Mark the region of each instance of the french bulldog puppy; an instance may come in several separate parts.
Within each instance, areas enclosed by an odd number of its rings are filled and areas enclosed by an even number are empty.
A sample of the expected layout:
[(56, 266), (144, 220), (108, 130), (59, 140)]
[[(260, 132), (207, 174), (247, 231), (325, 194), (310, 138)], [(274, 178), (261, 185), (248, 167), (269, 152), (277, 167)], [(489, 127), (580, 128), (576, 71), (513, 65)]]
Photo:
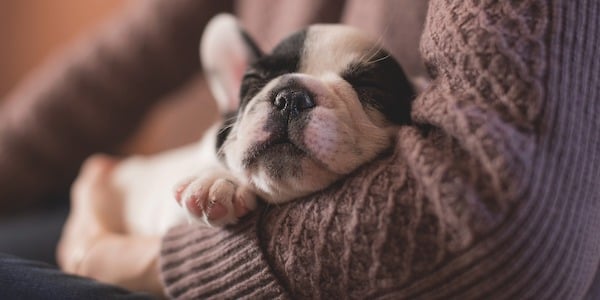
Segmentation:
[(409, 123), (413, 89), (399, 64), (372, 39), (351, 27), (339, 25), (313, 25), (286, 38), (269, 53), (263, 53), (231, 15), (217, 15), (207, 26), (201, 42), (201, 61), (211, 89), (217, 101), (223, 120), (209, 129), (200, 143), (150, 157), (135, 157), (126, 159), (117, 166), (113, 174), (113, 182), (124, 201), (123, 213), (128, 231), (145, 234), (162, 233), (171, 226), (189, 220), (215, 226), (231, 224), (256, 206), (257, 197), (269, 203), (282, 203), (322, 190), (380, 154), (393, 144), (399, 126)]

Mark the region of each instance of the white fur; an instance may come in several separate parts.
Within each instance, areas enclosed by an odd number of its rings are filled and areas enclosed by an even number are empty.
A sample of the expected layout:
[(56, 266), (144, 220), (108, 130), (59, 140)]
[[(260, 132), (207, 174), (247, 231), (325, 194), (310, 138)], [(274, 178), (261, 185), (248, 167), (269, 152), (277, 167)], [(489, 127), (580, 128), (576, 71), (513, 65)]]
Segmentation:
[(379, 48), (377, 44), (360, 31), (351, 27), (340, 25), (314, 25), (310, 27), (305, 43), (303, 56), (306, 58), (301, 65), (299, 72), (305, 74), (319, 76), (328, 73), (340, 74), (347, 66), (353, 62), (368, 60)]
[(129, 158), (118, 164), (114, 171), (111, 184), (119, 191), (124, 203), (123, 210), (126, 231), (134, 233), (148, 235), (165, 232), (169, 227), (185, 222), (185, 212), (178, 207), (173, 195), (173, 190), (177, 183), (183, 179), (201, 174), (219, 166), (211, 146), (216, 128), (211, 128), (201, 142), (153, 156)]

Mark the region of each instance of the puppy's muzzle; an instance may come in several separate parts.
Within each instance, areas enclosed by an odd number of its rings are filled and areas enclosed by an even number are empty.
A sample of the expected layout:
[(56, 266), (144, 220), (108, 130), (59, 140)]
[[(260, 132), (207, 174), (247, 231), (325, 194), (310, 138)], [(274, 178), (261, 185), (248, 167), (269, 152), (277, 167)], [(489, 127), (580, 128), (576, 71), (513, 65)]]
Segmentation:
[(278, 92), (273, 100), (273, 104), (276, 109), (282, 113), (286, 120), (290, 121), (290, 119), (293, 119), (300, 115), (300, 113), (308, 110), (316, 106), (313, 97), (307, 90), (300, 88), (287, 88)]

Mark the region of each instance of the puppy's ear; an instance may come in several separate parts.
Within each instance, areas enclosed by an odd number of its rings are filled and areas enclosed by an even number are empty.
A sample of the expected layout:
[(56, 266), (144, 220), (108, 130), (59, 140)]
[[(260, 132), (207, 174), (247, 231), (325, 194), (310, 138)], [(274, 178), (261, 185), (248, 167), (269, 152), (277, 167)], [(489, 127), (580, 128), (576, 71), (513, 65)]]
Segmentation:
[(201, 62), (213, 94), (216, 99), (221, 113), (228, 113), (235, 112), (239, 105), (239, 97), (241, 82), (245, 71), (249, 64), (253, 62), (262, 55), (260, 50), (240, 26), (234, 16), (227, 14), (221, 14), (216, 16), (208, 23), (201, 40), (200, 49)]

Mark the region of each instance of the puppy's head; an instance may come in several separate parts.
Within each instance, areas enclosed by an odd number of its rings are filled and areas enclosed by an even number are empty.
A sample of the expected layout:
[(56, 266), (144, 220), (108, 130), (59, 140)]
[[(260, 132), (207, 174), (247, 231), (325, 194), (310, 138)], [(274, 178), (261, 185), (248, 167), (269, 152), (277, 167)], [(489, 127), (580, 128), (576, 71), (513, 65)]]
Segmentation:
[(266, 201), (281, 202), (320, 190), (374, 158), (392, 144), (398, 126), (410, 122), (410, 104), (414, 93), (399, 64), (372, 40), (353, 28), (339, 25), (315, 25), (294, 34), (284, 40), (270, 53), (264, 55), (231, 15), (219, 15), (209, 23), (201, 43), (201, 57), (211, 88), (226, 119), (217, 138), (217, 154), (237, 176), (253, 187)]

